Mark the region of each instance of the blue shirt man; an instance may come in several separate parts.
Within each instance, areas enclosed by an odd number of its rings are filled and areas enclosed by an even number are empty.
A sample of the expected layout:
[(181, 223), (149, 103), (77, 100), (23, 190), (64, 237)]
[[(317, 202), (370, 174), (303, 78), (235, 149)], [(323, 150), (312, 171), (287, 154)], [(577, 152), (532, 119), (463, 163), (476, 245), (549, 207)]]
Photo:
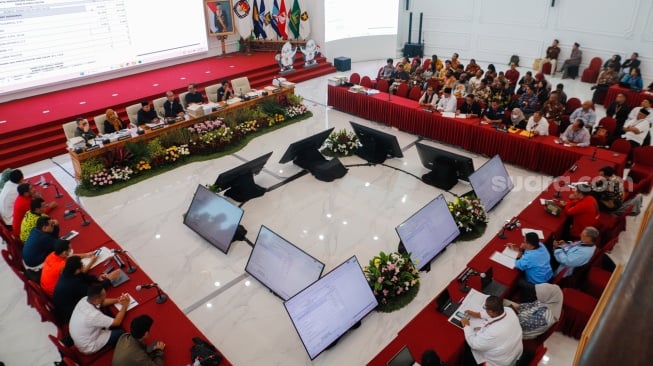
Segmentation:
[[(523, 271), (527, 281), (533, 284), (538, 284), (548, 282), (553, 276), (553, 272), (550, 263), (550, 254), (544, 245), (540, 243), (537, 234), (531, 232), (526, 234), (524, 243), (522, 243), (520, 252), (515, 263), (515, 267)], [(516, 244), (508, 244), (511, 248), (516, 249)]]
[(590, 261), (596, 250), (595, 242), (598, 237), (599, 233), (596, 228), (589, 226), (582, 231), (579, 242), (568, 243), (563, 241), (554, 241), (553, 245), (554, 249), (553, 253), (556, 260), (560, 265), (555, 273), (559, 273), (566, 268), (568, 269), (564, 276), (567, 277), (573, 273), (573, 268), (582, 266), (586, 264)]
[(58, 239), (59, 229), (49, 217), (39, 217), (37, 220), (36, 227), (32, 228), (28, 237), (22, 250), (22, 254), (25, 265), (31, 269), (39, 269), (48, 255), (49, 254), (54, 251), (54, 244)]

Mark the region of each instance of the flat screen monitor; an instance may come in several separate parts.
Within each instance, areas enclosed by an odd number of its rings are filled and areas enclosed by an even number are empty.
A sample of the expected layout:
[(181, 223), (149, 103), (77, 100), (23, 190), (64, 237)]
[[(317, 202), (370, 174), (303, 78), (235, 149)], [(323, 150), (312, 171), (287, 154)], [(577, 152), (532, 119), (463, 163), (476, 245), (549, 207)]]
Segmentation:
[(196, 192), (184, 218), (184, 224), (194, 231), (222, 252), (227, 253), (231, 244), (244, 212), (242, 209), (234, 205), (223, 197), (212, 192), (207, 188), (202, 185), (198, 185)]
[(229, 189), (225, 195), (239, 202), (243, 202), (253, 198), (262, 196), (265, 193), (266, 189), (255, 184), (253, 176), (259, 173), (263, 168), (272, 154), (272, 151), (255, 159), (238, 166), (220, 174), (215, 181), (214, 185), (221, 190)]
[(311, 360), (315, 359), (316, 357), (368, 314), (375, 309), (378, 303), (367, 281), (356, 257), (353, 256), (315, 282), (286, 301), (284, 305), (295, 328)]
[(492, 159), (489, 160), (469, 177), (469, 180), (474, 192), (479, 199), (487, 213), (493, 208), (511, 191), (514, 186), (512, 181), (499, 155), (495, 155)]
[(246, 272), (251, 275), (278, 296), (285, 301), (320, 278), (324, 268), (324, 264), (274, 232), (265, 226), (261, 226), (256, 241), (245, 268)]
[(396, 228), (397, 233), (407, 252), (411, 253), (411, 257), (417, 268), (421, 270), (424, 266), (428, 264), (454, 240), (460, 233), (459, 229), (449, 209), (445, 197), (441, 194), (419, 210)]
[(358, 137), (362, 145), (357, 152), (360, 157), (371, 162), (376, 163), (383, 162), (387, 156), (401, 158), (403, 155), (396, 136), (350, 121), (351, 126)]
[(322, 145), (334, 129), (334, 127), (329, 129), (295, 142), (290, 145), (280, 160), (279, 163), (283, 164), (291, 161), (303, 152), (310, 150), (319, 150)]
[(424, 167), (430, 170), (433, 170), (436, 160), (440, 159), (444, 159), (451, 162), (451, 165), (455, 167), (457, 176), (459, 180), (469, 181), (469, 177), (474, 171), (473, 161), (471, 158), (424, 144), (417, 142), (416, 147), (421, 162)]

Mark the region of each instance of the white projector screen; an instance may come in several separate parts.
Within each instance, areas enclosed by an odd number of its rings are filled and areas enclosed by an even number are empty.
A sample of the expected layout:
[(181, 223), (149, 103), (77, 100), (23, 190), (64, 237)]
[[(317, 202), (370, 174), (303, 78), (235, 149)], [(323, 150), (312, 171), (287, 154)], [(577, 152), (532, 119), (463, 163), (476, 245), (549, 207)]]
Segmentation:
[(5, 94), (19, 90), (77, 79), (93, 75), (208, 51), (208, 46), (202, 1), (159, 0), (155, 2), (139, 0), (65, 0), (13, 1), (0, 1), (0, 94)]
[(396, 35), (398, 22), (398, 0), (325, 0), (325, 41), (327, 42), (342, 39), (371, 36), (386, 35)]

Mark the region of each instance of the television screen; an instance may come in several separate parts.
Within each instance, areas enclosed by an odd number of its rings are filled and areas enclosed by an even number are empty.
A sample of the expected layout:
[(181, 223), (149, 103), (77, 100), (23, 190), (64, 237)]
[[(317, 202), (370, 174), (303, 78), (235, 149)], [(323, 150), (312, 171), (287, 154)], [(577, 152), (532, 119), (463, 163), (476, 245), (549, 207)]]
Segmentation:
[(455, 221), (448, 207), (444, 197), (441, 193), (439, 196), (430, 202), (397, 227), (396, 230), (407, 251), (411, 254), (411, 258), (418, 269), (422, 269), (426, 265), (451, 243), (460, 233)]
[(334, 127), (331, 128), (295, 142), (290, 145), (278, 163), (284, 164), (295, 159), (298, 155), (307, 150), (319, 150), (322, 145), (334, 129)]
[(382, 163), (387, 156), (401, 158), (403, 155), (396, 136), (368, 127), (350, 121), (350, 124), (358, 137), (362, 146), (362, 147), (357, 150), (357, 155), (364, 159), (373, 163)]
[(285, 302), (284, 305), (295, 328), (311, 360), (316, 357), (375, 308), (378, 304), (359, 264), (357, 258), (353, 256), (318, 280)]
[(324, 268), (324, 264), (264, 226), (261, 226), (256, 241), (245, 268), (246, 272), (250, 274), (273, 292), (285, 301), (320, 278)]
[(190, 228), (214, 246), (223, 252), (227, 253), (244, 212), (242, 209), (234, 205), (223, 197), (212, 192), (207, 188), (199, 184), (184, 219), (184, 224)]
[(445, 159), (451, 161), (456, 170), (457, 178), (465, 181), (469, 181), (469, 177), (474, 171), (473, 161), (471, 158), (424, 144), (417, 142), (416, 147), (421, 163), (426, 168), (432, 170), (437, 159)]
[(499, 155), (496, 155), (471, 175), (469, 180), (476, 195), (488, 213), (493, 208), (511, 191), (514, 186), (512, 181)]

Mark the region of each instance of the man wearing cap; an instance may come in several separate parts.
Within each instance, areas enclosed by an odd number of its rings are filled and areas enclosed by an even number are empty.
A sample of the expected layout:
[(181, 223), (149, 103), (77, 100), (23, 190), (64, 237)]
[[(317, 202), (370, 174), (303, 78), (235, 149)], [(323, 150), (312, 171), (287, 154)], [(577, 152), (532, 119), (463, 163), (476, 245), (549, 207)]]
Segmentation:
[(159, 119), (157, 113), (152, 108), (148, 101), (142, 101), (141, 104), (142, 108), (138, 111), (137, 116), (137, 125), (140, 126), (144, 124), (151, 123), (158, 123)]
[(634, 147), (638, 147), (643, 144), (644, 140), (649, 132), (651, 123), (648, 118), (650, 114), (649, 109), (641, 108), (638, 113), (636, 119), (629, 119), (624, 125), (623, 129), (624, 133), (622, 136), (624, 138)]
[(438, 101), (437, 106), (437, 110), (441, 112), (446, 112), (455, 113), (457, 108), (457, 99), (451, 94), (452, 90), (449, 86), (444, 89), (444, 94), (442, 98)]

